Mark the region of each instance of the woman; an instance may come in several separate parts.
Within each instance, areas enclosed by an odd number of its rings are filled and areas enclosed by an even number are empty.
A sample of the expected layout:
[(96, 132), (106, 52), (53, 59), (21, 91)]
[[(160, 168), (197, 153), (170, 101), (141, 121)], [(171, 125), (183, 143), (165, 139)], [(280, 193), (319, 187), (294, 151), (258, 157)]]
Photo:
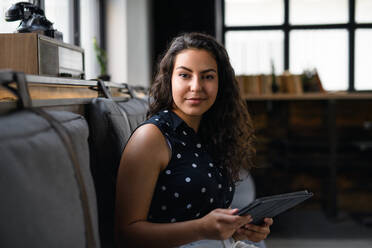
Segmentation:
[(259, 241), (265, 239), (270, 232), (269, 228), (273, 221), (267, 217), (263, 226), (249, 224), (253, 219), (249, 216), (236, 216), (238, 209), (228, 209), (234, 195), (234, 183), (239, 180), (239, 171), (243, 169), (248, 170), (253, 166), (252, 159), (255, 151), (252, 146), (253, 132), (251, 121), (244, 102), (240, 97), (234, 73), (226, 51), (213, 37), (198, 33), (189, 33), (175, 38), (159, 64), (159, 69), (150, 93), (152, 100), (149, 111), (149, 119), (134, 131), (124, 150), (118, 174), (116, 210), (116, 233), (119, 245), (127, 247), (175, 247), (201, 240), (225, 240), (232, 237), (236, 240), (246, 240)]

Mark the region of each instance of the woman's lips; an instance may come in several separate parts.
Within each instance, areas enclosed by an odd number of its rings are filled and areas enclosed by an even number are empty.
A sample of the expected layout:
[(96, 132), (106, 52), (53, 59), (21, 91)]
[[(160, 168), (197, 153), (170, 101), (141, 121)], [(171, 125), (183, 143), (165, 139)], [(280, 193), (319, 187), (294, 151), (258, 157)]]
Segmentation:
[(206, 99), (202, 98), (188, 98), (185, 100), (192, 104), (199, 104)]

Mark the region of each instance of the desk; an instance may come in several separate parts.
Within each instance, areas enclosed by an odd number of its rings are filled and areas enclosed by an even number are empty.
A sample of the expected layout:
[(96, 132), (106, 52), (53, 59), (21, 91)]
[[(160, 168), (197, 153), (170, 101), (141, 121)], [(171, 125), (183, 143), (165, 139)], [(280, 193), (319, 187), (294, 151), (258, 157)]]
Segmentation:
[(296, 94), (280, 93), (265, 95), (244, 95), (244, 99), (248, 101), (289, 101), (294, 100), (298, 101), (313, 100), (364, 100), (364, 99), (368, 100), (372, 100), (372, 93), (359, 93), (337, 92), (330, 92), (328, 93), (310, 93)]
[[(337, 217), (339, 213), (339, 205), (337, 181), (337, 174), (341, 161), (346, 163), (346, 159), (353, 159), (341, 150), (341, 144), (348, 143), (348, 145), (360, 139), (372, 141), (372, 135), (366, 131), (367, 135), (362, 137), (364, 130), (364, 126), (372, 124), (372, 93), (351, 93), (339, 92), (337, 93), (310, 93), (297, 95), (285, 94), (259, 95), (248, 95), (244, 96), (247, 102), (249, 110), (252, 114), (253, 120), (259, 129), (268, 129), (279, 130), (276, 138), (285, 139), (295, 143), (300, 142), (303, 137), (291, 137), (290, 129), (297, 131), (305, 135), (314, 131), (314, 127), (317, 128), (326, 144), (314, 142), (314, 146), (319, 145), (326, 145), (326, 151), (323, 157), (316, 157), (311, 154), (303, 158), (310, 165), (322, 161), (326, 166), (327, 170), (324, 178), (327, 182), (323, 190), (324, 195), (323, 199), (324, 209), (328, 216), (333, 217)], [(352, 133), (349, 138), (343, 130), (352, 130), (357, 132), (359, 136), (352, 139)], [(291, 166), (290, 159), (283, 154), (283, 158), (284, 162)], [(270, 136), (273, 132), (264, 134)], [(269, 139), (273, 137), (264, 137)], [(368, 164), (369, 161), (363, 161)]]

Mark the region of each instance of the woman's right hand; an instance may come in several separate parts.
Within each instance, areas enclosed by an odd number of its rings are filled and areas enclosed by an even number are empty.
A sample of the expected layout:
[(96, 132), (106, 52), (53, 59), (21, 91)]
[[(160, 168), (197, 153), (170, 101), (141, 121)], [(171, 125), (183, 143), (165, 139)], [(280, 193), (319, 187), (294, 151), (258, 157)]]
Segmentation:
[(244, 216), (235, 215), (238, 211), (238, 209), (215, 209), (207, 215), (200, 219), (199, 218), (200, 224), (200, 234), (202, 235), (202, 239), (206, 239), (223, 240), (230, 238), (240, 227), (249, 223), (253, 220), (250, 215)]

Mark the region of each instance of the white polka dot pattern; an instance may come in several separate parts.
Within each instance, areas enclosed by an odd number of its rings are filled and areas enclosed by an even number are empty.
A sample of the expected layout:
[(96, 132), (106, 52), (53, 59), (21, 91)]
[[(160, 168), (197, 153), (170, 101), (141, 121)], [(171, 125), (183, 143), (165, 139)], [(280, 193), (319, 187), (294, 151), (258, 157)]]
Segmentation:
[(215, 164), (197, 133), (184, 122), (172, 111), (163, 111), (156, 115), (150, 118), (147, 122), (156, 125), (164, 135), (170, 145), (173, 159), (169, 163), (159, 177), (157, 181), (156, 186), (150, 208), (148, 218), (153, 222), (173, 223), (202, 217), (211, 211), (216, 208), (227, 208), (231, 203), (233, 192), (233, 188), (225, 179), (225, 175), (224, 169), (217, 164)]

